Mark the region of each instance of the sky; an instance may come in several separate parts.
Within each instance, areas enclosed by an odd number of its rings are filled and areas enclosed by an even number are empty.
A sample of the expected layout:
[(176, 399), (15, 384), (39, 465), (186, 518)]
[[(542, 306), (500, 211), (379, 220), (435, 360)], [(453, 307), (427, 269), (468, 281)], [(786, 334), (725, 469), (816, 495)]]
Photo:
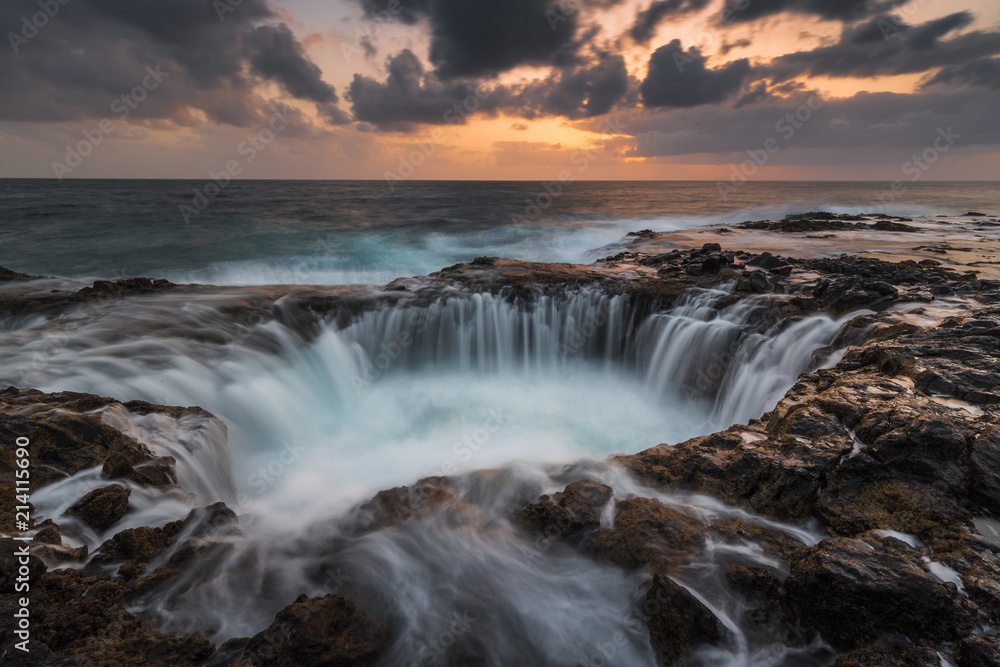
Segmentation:
[(1000, 4), (993, 0), (387, 0), (6, 0), (0, 6), (0, 177), (99, 178), (204, 178), (592, 180), (1000, 180)]

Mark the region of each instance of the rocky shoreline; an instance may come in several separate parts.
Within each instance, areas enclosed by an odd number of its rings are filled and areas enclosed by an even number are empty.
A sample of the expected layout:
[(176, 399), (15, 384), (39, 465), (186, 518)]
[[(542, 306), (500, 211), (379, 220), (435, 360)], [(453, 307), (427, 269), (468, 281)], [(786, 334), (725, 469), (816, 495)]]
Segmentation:
[[(672, 578), (716, 540), (754, 544), (781, 564), (774, 568), (735, 565), (726, 571), (726, 582), (746, 600), (745, 618), (764, 636), (777, 631), (789, 649), (827, 642), (839, 666), (942, 665), (942, 655), (960, 667), (1000, 664), (1000, 559), (1000, 540), (987, 517), (1000, 513), (1000, 283), (947, 269), (934, 260), (892, 262), (848, 256), (807, 260), (727, 250), (712, 242), (698, 249), (663, 253), (625, 252), (589, 266), (536, 264), (484, 257), (422, 278), (400, 279), (382, 288), (211, 288), (137, 278), (82, 286), (50, 282), (0, 269), (0, 315), (13, 319), (70, 317), (81, 307), (126, 298), (210, 298), (224, 302), (233, 322), (274, 320), (309, 338), (319, 321), (341, 319), (385, 303), (425, 304), (455, 290), (492, 293), (523, 302), (541, 294), (588, 286), (631, 298), (638, 317), (667, 308), (687, 289), (733, 284), (731, 299), (771, 295), (762, 326), (815, 313), (839, 314), (868, 309), (847, 326), (836, 346), (849, 348), (837, 366), (803, 375), (774, 410), (745, 426), (612, 458), (644, 485), (661, 491), (710, 495), (760, 517), (802, 524), (818, 521), (827, 539), (808, 545), (759, 520), (729, 514), (706, 521), (650, 497), (614, 498), (610, 486), (582, 478), (559, 492), (510, 507), (509, 518), (531, 536), (578, 551), (595, 560), (642, 574), (644, 602), (640, 615), (660, 664), (677, 665), (699, 647), (723, 641), (728, 631), (711, 610)], [(191, 510), (187, 518), (164, 525), (128, 528), (110, 537), (94, 552), (68, 546), (58, 525), (36, 523), (30, 549), (32, 652), (26, 657), (12, 648), (16, 639), (7, 623), (0, 632), (0, 654), (5, 664), (375, 665), (394, 636), (392, 626), (377, 622), (340, 595), (293, 599), (259, 634), (215, 646), (201, 637), (164, 634), (130, 610), (132, 602), (173, 580), (199, 560), (228, 548), (224, 537), (241, 524), (233, 510), (219, 503)], [(100, 416), (110, 408), (141, 414), (214, 419), (199, 408), (170, 407), (71, 393), (50, 394), (13, 387), (0, 392), (0, 495), (13, 497), (15, 438), (32, 440), (33, 490), (89, 468), (111, 483), (74, 502), (71, 513), (94, 530), (108, 529), (129, 511), (129, 484), (162, 489), (177, 486), (176, 460), (159, 456)], [(451, 503), (457, 497), (451, 478), (431, 478), (383, 492), (357, 510), (358, 530), (405, 523)], [(12, 585), (19, 569), (13, 539), (4, 536), (0, 560), (0, 615), (9, 619), (17, 605)], [(486, 664), (456, 649), (444, 655), (441, 664)], [(939, 317), (932, 309), (944, 299), (953, 308)], [(0, 526), (10, 532), (14, 517), (5, 510)], [(889, 308), (902, 303), (925, 305), (902, 311)]]

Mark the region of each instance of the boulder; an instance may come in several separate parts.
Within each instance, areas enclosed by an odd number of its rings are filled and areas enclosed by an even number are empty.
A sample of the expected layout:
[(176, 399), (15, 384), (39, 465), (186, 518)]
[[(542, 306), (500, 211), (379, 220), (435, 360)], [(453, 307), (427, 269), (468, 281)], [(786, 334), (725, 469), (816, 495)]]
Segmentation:
[(99, 531), (105, 531), (124, 517), (128, 509), (128, 502), (131, 491), (123, 486), (116, 484), (96, 489), (87, 494), (68, 508), (66, 513), (79, 519), (85, 524)]

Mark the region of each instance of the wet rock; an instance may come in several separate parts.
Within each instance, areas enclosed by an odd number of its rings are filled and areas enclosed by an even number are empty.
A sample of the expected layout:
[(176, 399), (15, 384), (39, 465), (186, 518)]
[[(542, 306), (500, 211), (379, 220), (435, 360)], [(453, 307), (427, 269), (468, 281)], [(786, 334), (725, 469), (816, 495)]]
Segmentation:
[[(68, 569), (47, 572), (33, 581), (30, 593), (32, 656), (51, 656), (45, 664), (99, 664), (103, 665), (164, 664), (195, 667), (204, 663), (215, 652), (212, 644), (199, 636), (179, 637), (157, 632), (122, 607), (122, 581), (84, 575), (81, 571)], [(0, 595), (0, 614), (9, 619), (17, 603), (13, 594)], [(13, 636), (7, 632), (5, 624), (0, 640), (0, 655), (6, 650), (13, 656)]]
[(87, 525), (99, 531), (107, 530), (126, 515), (128, 508), (128, 502), (131, 490), (116, 484), (96, 489), (90, 492), (71, 506), (66, 513), (79, 519)]
[(298, 667), (311, 665), (350, 666), (374, 665), (387, 645), (389, 636), (388, 630), (354, 607), (353, 603), (339, 596), (330, 595), (320, 598), (310, 598), (302, 594), (291, 604), (279, 612), (271, 626), (249, 640), (241, 656), (234, 664), (238, 667), (256, 667), (265, 665), (276, 667)]
[(657, 574), (653, 576), (650, 587), (646, 594), (644, 608), (651, 643), (661, 664), (674, 665), (687, 656), (700, 645), (717, 643), (723, 638), (724, 629), (721, 623), (710, 610), (685, 589), (665, 576)]
[(37, 556), (47, 565), (51, 567), (55, 567), (67, 563), (83, 564), (87, 561), (89, 554), (89, 547), (85, 545), (75, 548), (56, 547), (47, 545), (32, 548), (32, 553)]
[(1000, 636), (993, 635), (991, 636), (974, 636), (963, 639), (958, 645), (957, 649), (958, 667), (995, 667), (1000, 664)]
[(747, 279), (747, 289), (753, 292), (762, 293), (768, 291), (770, 287), (769, 281), (763, 273), (755, 271), (748, 274)]
[(613, 491), (611, 487), (592, 480), (583, 480), (569, 484), (560, 495), (557, 502), (545, 495), (539, 502), (529, 504), (516, 515), (516, 519), (534, 532), (549, 538), (566, 537), (599, 525), (602, 511), (611, 499)]
[(441, 506), (455, 498), (455, 492), (449, 479), (445, 477), (433, 477), (423, 479), (408, 487), (399, 487), (379, 492), (374, 499), (361, 505), (356, 512), (354, 522), (356, 530), (364, 531), (393, 526), (398, 526), (413, 517)]
[(658, 499), (634, 498), (617, 503), (614, 530), (600, 530), (588, 539), (586, 546), (590, 552), (627, 569), (632, 569), (649, 565), (656, 565), (669, 569), (677, 566), (707, 535), (707, 526), (679, 509), (663, 505)]
[(62, 537), (58, 527), (54, 524), (50, 523), (37, 532), (32, 539), (32, 543), (37, 543), (55, 545), (62, 545)]
[(833, 667), (940, 667), (944, 664), (936, 651), (926, 647), (915, 646), (904, 637), (897, 636), (882, 640), (840, 656)]
[(971, 485), (970, 492), (971, 500), (994, 514), (1000, 514), (1000, 426), (993, 426), (977, 438), (972, 445), (971, 457)]
[(612, 488), (604, 484), (591, 480), (582, 480), (569, 484), (563, 491), (559, 500), (559, 505), (570, 513), (572, 520), (584, 525), (595, 525), (599, 523), (601, 515), (603, 509), (611, 499), (613, 492)]
[(119, 569), (118, 573), (129, 579), (141, 574), (146, 563), (166, 549), (183, 526), (183, 522), (177, 521), (160, 528), (141, 527), (123, 530), (102, 544), (88, 564), (86, 571), (90, 573), (98, 573), (107, 565), (125, 562), (124, 566)]
[(804, 622), (819, 631), (822, 637), (838, 650), (856, 649), (871, 643), (887, 632), (899, 633), (915, 641), (943, 642), (956, 640), (972, 632), (973, 622), (967, 603), (954, 587), (939, 583), (911, 558), (875, 550), (860, 540), (841, 539), (824, 541), (799, 558), (792, 560), (790, 577), (785, 581), (787, 598), (802, 615)]
[(144, 448), (133, 446), (125, 446), (111, 453), (106, 460), (102, 468), (102, 476), (108, 479), (115, 479), (126, 478), (141, 484), (157, 487), (177, 484), (175, 461), (172, 457), (154, 457)]
[[(30, 554), (26, 557), (23, 554), (27, 544), (10, 538), (0, 538), (0, 594), (13, 593), (18, 577), (23, 577), (22, 567), (27, 567), (28, 581), (35, 581), (46, 569), (45, 565), (39, 558)], [(21, 561), (27, 557), (27, 566)]]

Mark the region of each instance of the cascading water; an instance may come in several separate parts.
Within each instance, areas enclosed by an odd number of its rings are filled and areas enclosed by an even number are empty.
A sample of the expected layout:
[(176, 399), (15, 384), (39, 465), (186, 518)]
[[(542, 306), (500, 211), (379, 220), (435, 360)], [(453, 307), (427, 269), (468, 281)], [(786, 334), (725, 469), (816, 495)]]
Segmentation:
[[(594, 664), (603, 637), (621, 631), (626, 638), (611, 664), (655, 665), (642, 624), (633, 622), (639, 580), (556, 544), (541, 550), (505, 518), (525, 504), (585, 476), (607, 482), (620, 500), (640, 493), (709, 517), (733, 511), (710, 499), (667, 496), (638, 486), (613, 465), (571, 463), (684, 439), (756, 417), (773, 406), (800, 373), (817, 364), (814, 353), (832, 342), (846, 320), (817, 316), (770, 328), (760, 324), (764, 298), (731, 301), (729, 289), (692, 291), (669, 312), (641, 319), (627, 297), (590, 290), (520, 300), (489, 294), (453, 294), (429, 304), (385, 306), (363, 312), (341, 328), (333, 317), (308, 339), (274, 321), (247, 328), (230, 319), (228, 296), (179, 299), (167, 295), (101, 305), (49, 322), (32, 322), (0, 334), (0, 381), (50, 391), (75, 390), (164, 404), (198, 405), (226, 420), (230, 441), (208, 421), (137, 417), (115, 408), (104, 418), (161, 454), (175, 456), (182, 485), (197, 495), (197, 505), (224, 500), (241, 515), (240, 527), (169, 589), (138, 601), (136, 609), (170, 631), (203, 633), (215, 641), (257, 633), (298, 593), (342, 592), (397, 633), (386, 664), (408, 664), (458, 617), (477, 619), (461, 644), (470, 656), (490, 656), (494, 664)], [(722, 562), (740, 561), (782, 567), (746, 544), (720, 544), (707, 551), (709, 561), (687, 571), (683, 582), (713, 607), (731, 630), (725, 646), (700, 657), (708, 664), (744, 664), (788, 652), (773, 638), (751, 637), (743, 627), (737, 602), (721, 583)], [(161, 524), (185, 516), (192, 505), (176, 492), (135, 489), (133, 512), (103, 536), (91, 533), (63, 514), (70, 503), (105, 481), (90, 469), (32, 495), (39, 514), (66, 525), (73, 541), (93, 547), (124, 526)], [(455, 475), (456, 501), (398, 528), (358, 532), (351, 527), (356, 505), (375, 492), (429, 475)], [(815, 647), (793, 651), (799, 664), (819, 664), (823, 650)], [(807, 543), (818, 538), (812, 533), (781, 527)]]

